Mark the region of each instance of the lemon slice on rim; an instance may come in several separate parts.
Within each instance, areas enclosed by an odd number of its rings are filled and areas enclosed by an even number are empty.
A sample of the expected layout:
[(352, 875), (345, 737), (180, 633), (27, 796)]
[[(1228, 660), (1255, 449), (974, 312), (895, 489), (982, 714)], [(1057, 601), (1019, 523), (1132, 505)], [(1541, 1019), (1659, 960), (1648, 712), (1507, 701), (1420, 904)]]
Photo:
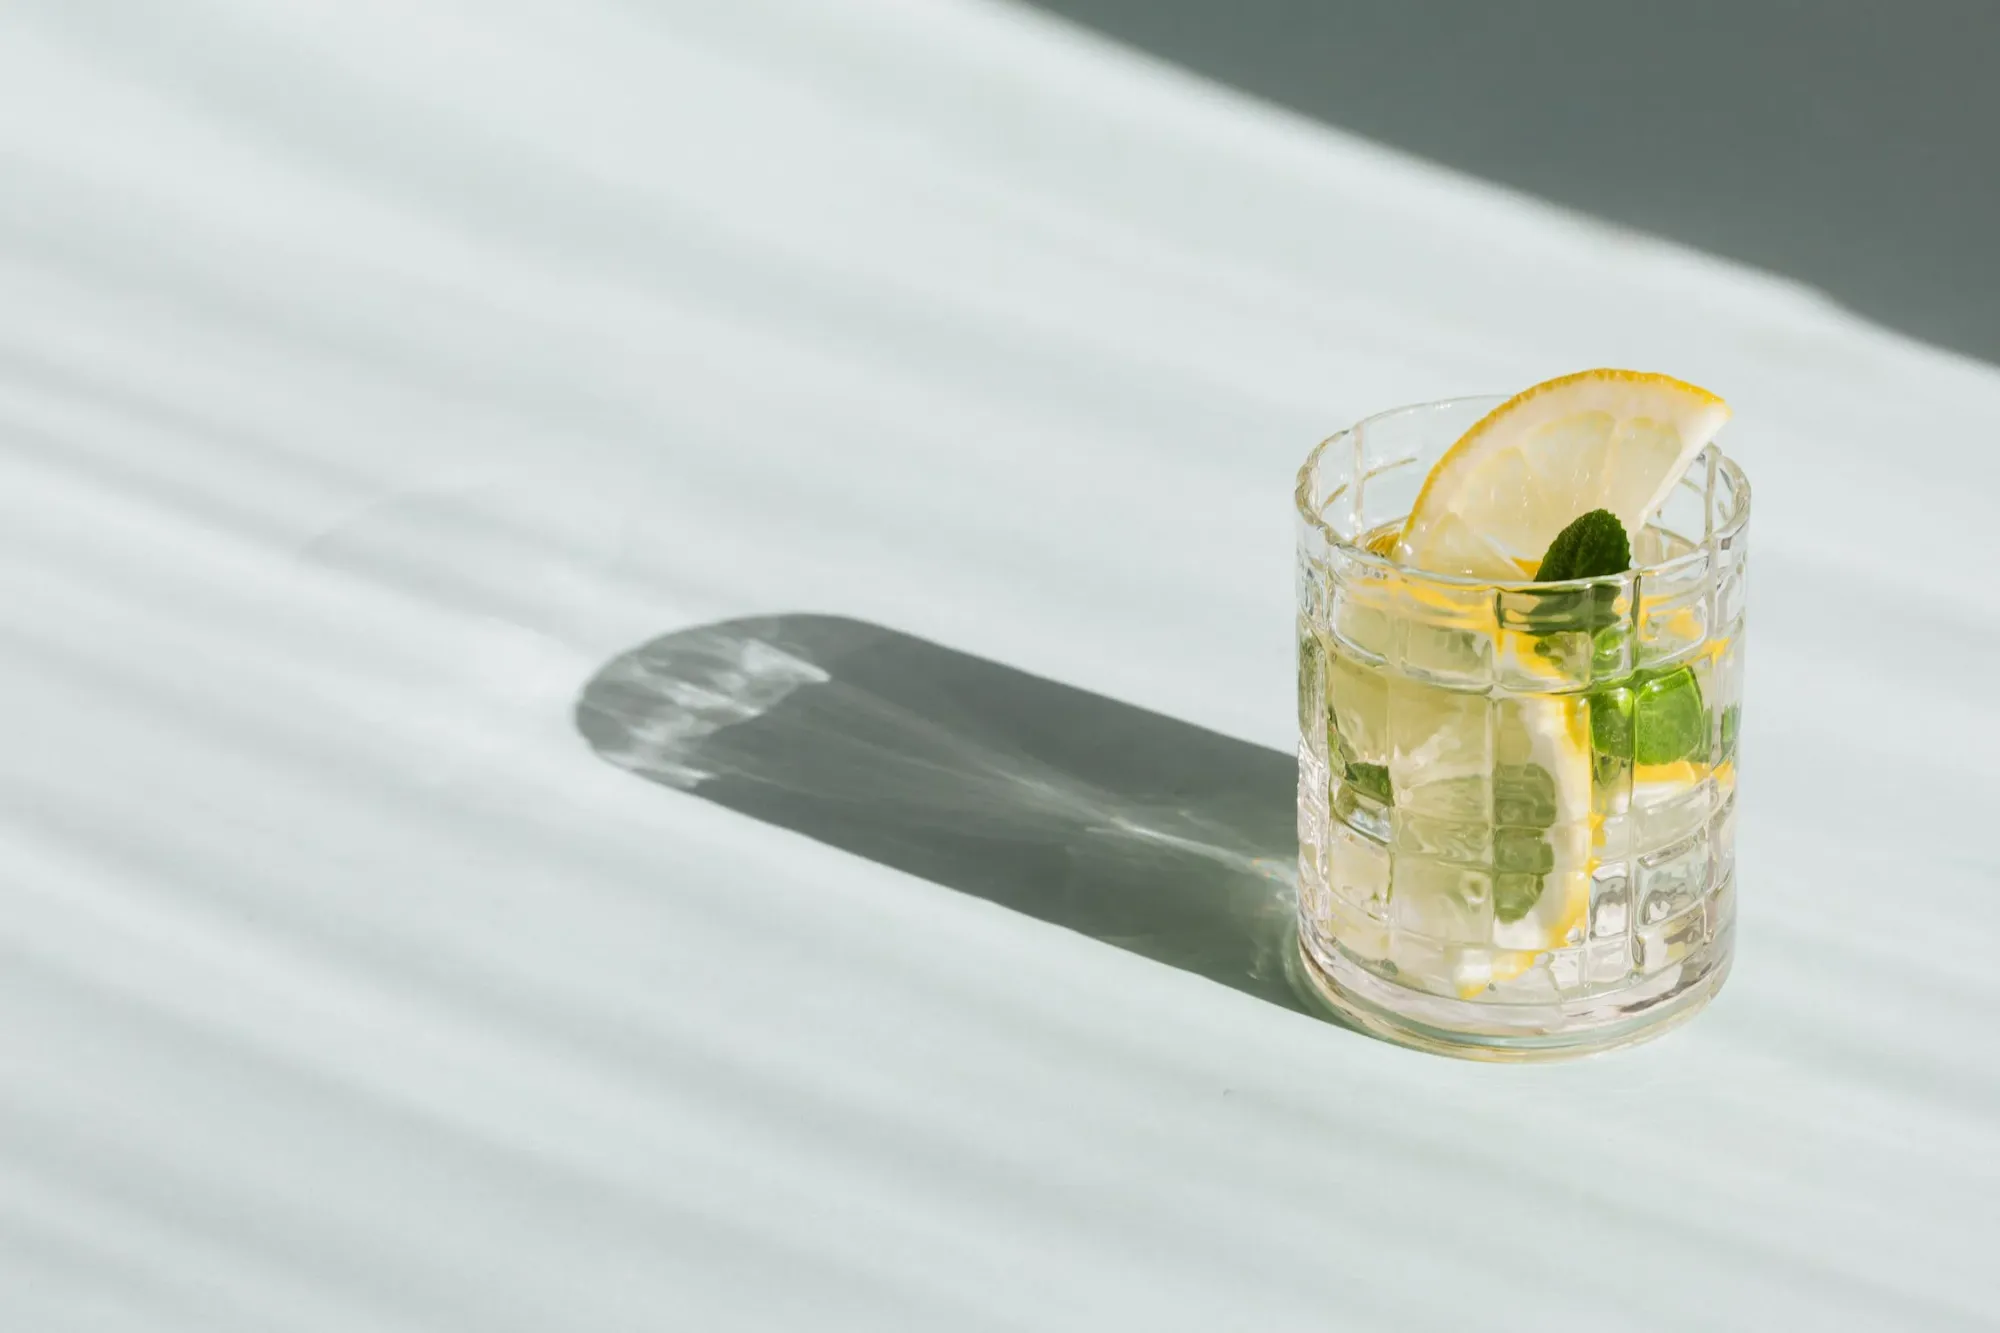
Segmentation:
[(1730, 409), (1720, 396), (1666, 375), (1600, 368), (1546, 381), (1510, 398), (1477, 422), (1433, 465), (1395, 547), (1397, 560), (1430, 572), (1509, 580), (1530, 574), (1554, 537), (1573, 520), (1592, 509), (1608, 509), (1634, 534), (1663, 502), (1692, 461), (1730, 418)]

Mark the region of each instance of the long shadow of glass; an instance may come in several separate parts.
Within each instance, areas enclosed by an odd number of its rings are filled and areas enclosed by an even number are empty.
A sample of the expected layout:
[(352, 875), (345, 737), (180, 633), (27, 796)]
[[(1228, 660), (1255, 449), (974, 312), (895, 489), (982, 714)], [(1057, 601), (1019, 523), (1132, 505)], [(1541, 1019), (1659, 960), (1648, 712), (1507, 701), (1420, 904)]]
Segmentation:
[(1303, 1013), (1324, 1016), (1292, 982), (1296, 769), (1292, 757), (891, 630), (851, 619), (801, 614), (729, 622), (671, 633), (617, 657), (590, 681), (576, 707), (576, 726), (602, 758), (642, 777)]

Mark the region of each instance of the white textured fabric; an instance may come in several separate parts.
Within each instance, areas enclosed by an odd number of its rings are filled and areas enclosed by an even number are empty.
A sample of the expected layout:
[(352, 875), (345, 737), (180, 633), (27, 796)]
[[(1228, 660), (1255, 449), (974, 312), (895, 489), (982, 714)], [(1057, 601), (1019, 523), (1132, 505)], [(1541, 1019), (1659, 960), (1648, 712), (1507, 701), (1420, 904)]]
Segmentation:
[[(1798, 288), (1463, 181), (1205, 85), (1023, 10), (972, 1), (21, 0), (0, 14), (0, 1319), (7, 1331), (978, 1329), (1968, 1329), (1994, 1326), (2000, 1094), (1995, 537), (2000, 373), (1884, 334)], [(1570, 1066), (1495, 1069), (1409, 1054), (622, 771), (578, 737), (577, 694), (616, 654), (657, 635), (734, 617), (808, 610), (856, 617), (1282, 751), (1293, 746), (1290, 477), (1313, 440), (1369, 409), (1511, 387), (1594, 363), (1662, 369), (1724, 392), (1756, 493), (1736, 975), (1706, 1015), (1654, 1046)]]

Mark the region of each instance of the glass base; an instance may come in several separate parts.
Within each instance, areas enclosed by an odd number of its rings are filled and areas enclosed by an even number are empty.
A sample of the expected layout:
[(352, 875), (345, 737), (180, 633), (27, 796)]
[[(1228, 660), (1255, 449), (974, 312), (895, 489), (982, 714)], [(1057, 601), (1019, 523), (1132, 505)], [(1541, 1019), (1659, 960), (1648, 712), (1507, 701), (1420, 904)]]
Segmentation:
[(1663, 1034), (1694, 1016), (1723, 987), (1733, 954), (1733, 931), (1724, 931), (1700, 951), (1649, 979), (1612, 994), (1547, 1005), (1501, 1005), (1445, 998), (1399, 986), (1369, 972), (1334, 948), (1324, 960), (1302, 940), (1294, 955), (1300, 991), (1329, 1010), (1335, 1020), (1399, 1045), (1464, 1059), (1513, 1063), (1573, 1058), (1631, 1046)]

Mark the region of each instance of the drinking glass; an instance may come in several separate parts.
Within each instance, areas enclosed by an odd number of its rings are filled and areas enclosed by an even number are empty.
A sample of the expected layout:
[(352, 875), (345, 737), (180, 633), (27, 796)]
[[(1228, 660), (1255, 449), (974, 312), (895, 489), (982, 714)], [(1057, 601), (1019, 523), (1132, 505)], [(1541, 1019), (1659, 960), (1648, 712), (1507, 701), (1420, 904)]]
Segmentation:
[(1653, 1036), (1696, 1012), (1724, 983), (1733, 948), (1737, 740), (1740, 730), (1750, 489), (1739, 467), (1711, 444), (1632, 540), (1634, 568), (1621, 575), (1562, 583), (1498, 582), (1427, 573), (1396, 562), (1393, 543), (1432, 464), (1501, 398), (1479, 396), (1404, 408), (1374, 416), (1320, 443), (1298, 474), (1299, 934), (1305, 979), (1346, 1021), (1406, 1045), (1480, 1059), (1521, 1060), (1605, 1050)]

